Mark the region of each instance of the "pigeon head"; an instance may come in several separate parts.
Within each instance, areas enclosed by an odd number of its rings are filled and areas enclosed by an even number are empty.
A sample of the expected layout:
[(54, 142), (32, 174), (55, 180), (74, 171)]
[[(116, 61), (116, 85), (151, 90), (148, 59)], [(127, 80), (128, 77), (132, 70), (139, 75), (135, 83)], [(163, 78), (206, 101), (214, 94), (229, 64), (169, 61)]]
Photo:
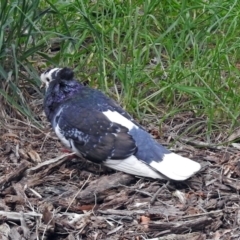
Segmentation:
[(73, 73), (72, 69), (68, 68), (64, 67), (66, 68), (55, 68), (49, 69), (42, 73), (40, 77), (43, 86), (44, 84), (47, 90), (48, 89), (50, 82), (54, 81), (55, 80), (59, 80), (57, 81), (64, 80), (73, 80), (74, 76), (74, 71)]
[(52, 68), (54, 69), (49, 69), (42, 73), (40, 77), (40, 78), (42, 82), (42, 86), (45, 85), (46, 89), (44, 101), (44, 109), (47, 116), (50, 121), (53, 117), (55, 113), (55, 111), (58, 111), (58, 108), (62, 106), (62, 104), (80, 95), (83, 88), (83, 85), (79, 82), (74, 79), (74, 74), (72, 69), (66, 68)]

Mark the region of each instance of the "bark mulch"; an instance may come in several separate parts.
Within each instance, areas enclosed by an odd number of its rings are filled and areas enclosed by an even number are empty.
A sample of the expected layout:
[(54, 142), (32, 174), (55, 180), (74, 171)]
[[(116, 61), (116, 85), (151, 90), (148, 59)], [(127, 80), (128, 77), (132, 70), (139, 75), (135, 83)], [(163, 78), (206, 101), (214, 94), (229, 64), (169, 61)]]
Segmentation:
[(5, 126), (0, 131), (0, 240), (38, 239), (61, 240), (94, 239), (98, 240), (133, 239), (137, 240), (152, 239), (196, 240), (209, 239), (240, 239), (240, 209), (239, 204), (240, 176), (239, 145), (235, 144), (227, 146), (210, 145), (205, 143), (200, 138), (179, 137), (180, 131), (188, 121), (182, 120), (166, 123), (162, 134), (150, 124), (147, 127), (154, 137), (159, 138), (164, 145), (168, 145), (177, 153), (195, 160), (202, 164), (202, 170), (190, 179), (184, 182), (160, 181), (145, 179), (114, 171), (76, 157), (72, 154), (60, 151), (62, 147), (49, 126), (43, 131), (22, 121), (11, 120), (5, 121)]

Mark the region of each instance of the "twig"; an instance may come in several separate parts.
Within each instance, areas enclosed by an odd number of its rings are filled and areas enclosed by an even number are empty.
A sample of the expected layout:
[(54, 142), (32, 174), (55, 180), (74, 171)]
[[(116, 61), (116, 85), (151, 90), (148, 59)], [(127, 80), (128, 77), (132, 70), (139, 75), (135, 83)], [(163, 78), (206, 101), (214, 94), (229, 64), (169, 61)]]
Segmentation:
[(214, 210), (216, 211), (212, 211), (198, 214), (192, 215), (181, 216), (179, 219), (183, 219), (196, 218), (203, 216), (206, 216), (215, 217), (219, 216), (223, 214), (223, 210)]
[(181, 137), (177, 137), (177, 136), (172, 134), (173, 139), (177, 139), (176, 138), (181, 141), (197, 147), (201, 147), (213, 149), (219, 149), (217, 150), (225, 148), (223, 145), (229, 143), (229, 141), (224, 142), (216, 144), (207, 143), (202, 141), (196, 140), (193, 138)]
[(49, 139), (50, 133), (49, 131), (46, 135), (45, 133), (45, 136), (40, 148), (40, 152), (41, 151), (47, 139), (48, 137)]
[(109, 209), (105, 210), (99, 210), (96, 212), (106, 215), (115, 215), (126, 216), (131, 217), (135, 215), (142, 215), (146, 214), (146, 211), (144, 210), (118, 210), (112, 209)]
[(42, 197), (38, 192), (31, 188), (28, 188), (34, 195), (40, 199), (42, 199)]
[(156, 193), (153, 195), (151, 201), (150, 199), (150, 204), (153, 204), (155, 202), (156, 198), (160, 192), (161, 192), (163, 188), (169, 185), (170, 181), (168, 181), (168, 182), (158, 189)]
[(3, 216), (7, 218), (7, 220), (14, 221), (20, 221), (22, 217), (27, 218), (33, 217), (37, 217), (42, 218), (42, 214), (41, 214), (34, 212), (21, 213), (15, 212), (0, 211), (0, 216)]
[(31, 175), (36, 172), (40, 170), (44, 167), (55, 163), (62, 164), (62, 162), (66, 161), (68, 156), (71, 156), (75, 154), (76, 153), (66, 153), (68, 154), (64, 154), (55, 158), (45, 161), (39, 164), (38, 165), (27, 170), (27, 174), (30, 174)]
[(66, 210), (65, 213), (67, 212), (76, 198), (77, 196), (81, 191), (87, 183), (89, 180), (91, 176), (91, 174), (89, 174), (88, 178), (77, 192), (69, 204), (69, 205)]
[(153, 195), (148, 192), (136, 189), (135, 190), (135, 191), (144, 195), (151, 197), (153, 197)]

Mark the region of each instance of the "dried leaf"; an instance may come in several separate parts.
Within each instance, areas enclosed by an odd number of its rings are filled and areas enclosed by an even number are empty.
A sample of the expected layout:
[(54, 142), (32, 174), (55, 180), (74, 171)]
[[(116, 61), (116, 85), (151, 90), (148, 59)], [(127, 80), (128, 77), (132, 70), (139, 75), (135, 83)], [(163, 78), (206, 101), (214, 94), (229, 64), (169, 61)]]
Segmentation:
[(31, 150), (27, 153), (31, 160), (35, 163), (40, 163), (41, 161), (41, 159), (39, 155), (36, 151), (32, 150)]
[(150, 218), (145, 216), (141, 216), (140, 218), (140, 222), (144, 227), (145, 228), (147, 229), (148, 227), (148, 223), (150, 222)]
[(240, 138), (240, 128), (238, 128), (236, 129), (235, 130), (228, 138), (228, 141), (233, 141)]
[(25, 151), (23, 149), (19, 149), (18, 152), (21, 158), (28, 159), (29, 158)]
[(85, 211), (89, 211), (93, 209), (93, 208), (97, 206), (94, 205), (83, 205), (79, 207), (79, 210)]
[(51, 211), (53, 207), (52, 205), (45, 203), (43, 209), (43, 221), (45, 224), (49, 224), (52, 219), (53, 215)]
[(11, 133), (6, 133), (4, 134), (0, 137), (4, 140), (8, 139), (9, 138), (13, 140), (17, 140), (15, 139), (19, 140), (19, 136), (15, 135), (17, 134)]

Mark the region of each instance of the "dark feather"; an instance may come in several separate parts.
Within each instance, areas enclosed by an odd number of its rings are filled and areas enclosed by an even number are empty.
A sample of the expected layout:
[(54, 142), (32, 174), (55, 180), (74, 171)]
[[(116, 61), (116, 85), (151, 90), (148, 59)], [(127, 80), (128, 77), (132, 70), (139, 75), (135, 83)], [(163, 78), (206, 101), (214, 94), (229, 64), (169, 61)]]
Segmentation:
[(97, 162), (101, 162), (104, 160), (109, 158), (114, 159), (123, 159), (129, 157), (137, 151), (137, 148), (133, 139), (131, 135), (128, 134), (128, 129), (116, 123), (110, 122), (105, 115), (100, 112), (96, 110), (87, 108), (79, 107), (75, 105), (66, 105), (63, 109), (57, 120), (56, 124), (60, 127), (62, 133), (68, 140), (72, 139), (76, 148), (87, 158), (93, 161)]
[(64, 67), (66, 68), (63, 68), (59, 71), (58, 76), (60, 79), (65, 80), (72, 80), (74, 77), (74, 71), (73, 73), (72, 69), (68, 68)]

